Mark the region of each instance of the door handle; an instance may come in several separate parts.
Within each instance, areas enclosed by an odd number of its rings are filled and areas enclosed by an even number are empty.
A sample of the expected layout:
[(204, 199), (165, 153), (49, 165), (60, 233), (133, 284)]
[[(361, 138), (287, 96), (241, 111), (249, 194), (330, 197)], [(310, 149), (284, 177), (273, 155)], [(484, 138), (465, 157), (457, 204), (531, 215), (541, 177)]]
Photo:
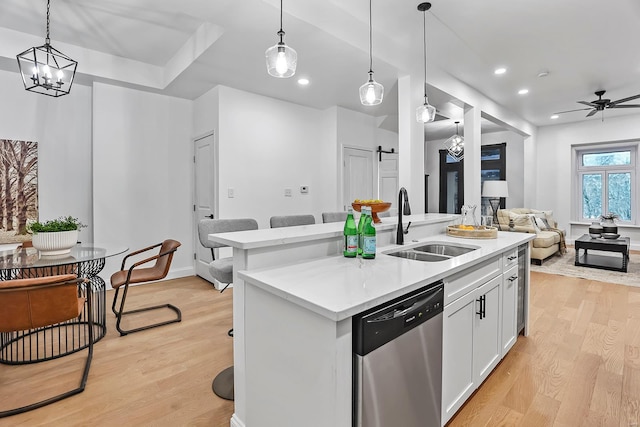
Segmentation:
[(205, 215), (205, 218), (208, 218), (213, 219), (214, 217), (214, 215), (212, 214), (208, 215)]

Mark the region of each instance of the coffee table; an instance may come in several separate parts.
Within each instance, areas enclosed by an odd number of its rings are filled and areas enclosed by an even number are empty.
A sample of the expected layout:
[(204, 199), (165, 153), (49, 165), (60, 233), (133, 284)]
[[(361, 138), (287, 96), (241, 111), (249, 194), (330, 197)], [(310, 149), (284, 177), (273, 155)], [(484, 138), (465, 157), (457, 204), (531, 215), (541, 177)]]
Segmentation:
[[(629, 258), (630, 238), (626, 237), (615, 239), (593, 238), (586, 234), (575, 240), (575, 266), (582, 266), (616, 271), (627, 272)], [(589, 249), (598, 251), (620, 253), (621, 257), (603, 255), (588, 253)], [(579, 250), (583, 251), (582, 255)]]

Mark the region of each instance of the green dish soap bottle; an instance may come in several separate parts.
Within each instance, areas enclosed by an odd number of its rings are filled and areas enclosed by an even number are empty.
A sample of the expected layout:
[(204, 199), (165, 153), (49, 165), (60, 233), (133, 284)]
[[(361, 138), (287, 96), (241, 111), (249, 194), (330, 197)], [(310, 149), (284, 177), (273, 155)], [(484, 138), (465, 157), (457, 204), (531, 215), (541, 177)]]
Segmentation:
[(376, 255), (376, 230), (373, 224), (373, 220), (371, 215), (368, 210), (363, 229), (362, 237), (363, 241), (363, 247), (362, 258), (367, 259), (374, 259)]
[(346, 257), (356, 257), (358, 253), (358, 233), (353, 216), (353, 208), (349, 206), (347, 218), (345, 222), (343, 233), (344, 237), (344, 248), (343, 255)]

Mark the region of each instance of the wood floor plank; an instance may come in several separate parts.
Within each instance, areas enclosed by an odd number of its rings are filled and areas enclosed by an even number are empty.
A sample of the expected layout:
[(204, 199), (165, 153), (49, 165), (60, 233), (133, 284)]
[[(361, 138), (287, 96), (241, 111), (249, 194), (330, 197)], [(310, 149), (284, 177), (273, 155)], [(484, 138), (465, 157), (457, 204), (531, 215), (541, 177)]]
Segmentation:
[[(530, 337), (519, 336), (515, 345), (482, 386), (450, 421), (449, 426), (491, 426), (572, 427), (588, 425), (628, 427), (640, 424), (640, 289), (586, 280), (531, 272)], [(0, 420), (0, 426), (109, 427), (149, 426), (158, 427), (190, 426), (227, 427), (233, 412), (233, 403), (219, 398), (211, 392), (211, 383), (216, 374), (233, 363), (233, 341), (226, 333), (232, 326), (232, 288), (221, 294), (197, 276), (134, 287), (129, 296), (132, 308), (145, 304), (173, 303), (182, 309), (183, 322), (121, 337), (116, 333), (113, 315), (107, 312), (108, 334), (97, 344), (86, 390), (81, 394), (35, 411)], [(22, 399), (47, 392), (78, 379), (85, 353), (80, 353), (49, 362), (20, 367), (0, 365), (0, 408), (8, 408)], [(112, 295), (109, 291), (107, 298), (109, 309)]]

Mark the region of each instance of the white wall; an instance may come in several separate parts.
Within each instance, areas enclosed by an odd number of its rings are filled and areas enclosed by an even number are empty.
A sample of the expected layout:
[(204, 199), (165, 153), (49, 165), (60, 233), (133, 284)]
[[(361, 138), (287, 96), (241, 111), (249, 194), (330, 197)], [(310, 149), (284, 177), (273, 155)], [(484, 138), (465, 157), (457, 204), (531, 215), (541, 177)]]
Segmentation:
[(59, 98), (54, 98), (26, 91), (24, 87), (19, 73), (0, 71), (0, 138), (33, 141), (38, 142), (38, 165), (39, 217), (41, 221), (69, 215), (76, 217), (88, 227), (81, 230), (79, 240), (91, 242), (93, 239), (92, 201), (91, 110), (92, 95), (91, 88), (77, 84), (73, 86), (70, 94)]
[[(397, 134), (376, 127), (376, 118), (339, 107), (333, 107), (323, 111), (262, 96), (219, 85), (194, 102), (193, 132), (196, 136), (212, 130), (217, 134), (219, 187), (218, 192), (218, 218), (253, 217), (258, 221), (260, 228), (268, 228), (270, 216), (312, 213), (319, 224), (322, 212), (343, 209), (340, 189), (342, 145), (365, 147), (375, 150), (378, 145), (390, 146), (394, 143), (397, 151)], [(309, 194), (300, 194), (301, 185), (309, 186)], [(292, 188), (292, 197), (284, 197), (284, 188)], [(234, 198), (227, 197), (229, 187), (234, 189)]]
[[(538, 206), (542, 206), (546, 209), (553, 209), (554, 215), (562, 228), (567, 229), (570, 240), (577, 238), (586, 231), (586, 227), (571, 227), (571, 205), (573, 198), (571, 187), (572, 177), (572, 146), (587, 144), (640, 139), (640, 115), (635, 114), (621, 117), (605, 117), (603, 122), (598, 114), (594, 119), (582, 122), (542, 127), (538, 129), (537, 144), (537, 165), (536, 174), (538, 182), (536, 197)], [(638, 247), (637, 243), (640, 239), (640, 227), (624, 229), (621, 234), (631, 237), (632, 246)]]
[[(182, 245), (174, 257), (170, 277), (179, 277), (193, 274), (193, 246), (192, 195), (193, 169), (191, 140), (192, 118), (192, 101), (184, 100), (95, 82), (93, 92), (93, 153), (94, 165), (93, 182), (95, 241), (125, 245), (131, 250), (140, 249), (170, 238), (180, 241)], [(109, 275), (119, 268), (122, 257), (115, 257), (108, 260), (101, 276), (108, 282)]]

